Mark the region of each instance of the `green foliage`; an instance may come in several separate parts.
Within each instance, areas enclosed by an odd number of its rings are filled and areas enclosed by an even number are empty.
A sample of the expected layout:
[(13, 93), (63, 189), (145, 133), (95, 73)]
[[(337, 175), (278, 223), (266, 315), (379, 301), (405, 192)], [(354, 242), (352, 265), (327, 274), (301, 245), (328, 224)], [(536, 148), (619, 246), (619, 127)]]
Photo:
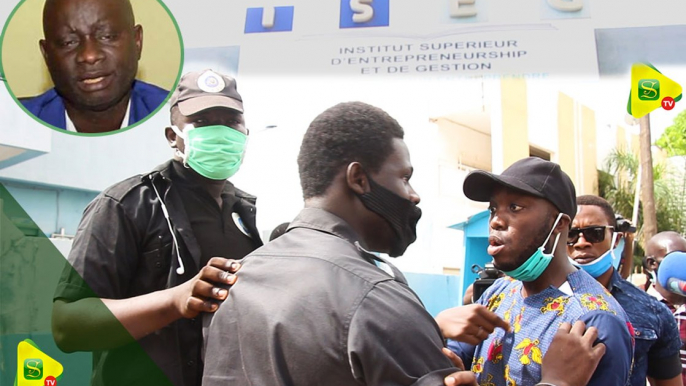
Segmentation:
[(677, 115), (672, 126), (666, 128), (661, 137), (657, 140), (655, 144), (666, 151), (669, 156), (686, 156), (686, 109)]
[[(674, 157), (670, 166), (661, 163), (653, 166), (655, 203), (657, 211), (657, 218), (658, 232), (672, 230), (684, 234), (686, 229), (686, 157), (683, 163), (679, 163), (681, 157)], [(630, 220), (633, 212), (639, 164), (638, 157), (632, 153), (617, 149), (614, 149), (607, 158), (603, 170), (598, 170), (598, 179), (599, 195), (609, 201), (617, 213)], [(642, 236), (643, 215), (640, 201), (639, 201), (638, 224), (635, 224), (638, 229), (637, 239), (641, 249), (645, 242)]]

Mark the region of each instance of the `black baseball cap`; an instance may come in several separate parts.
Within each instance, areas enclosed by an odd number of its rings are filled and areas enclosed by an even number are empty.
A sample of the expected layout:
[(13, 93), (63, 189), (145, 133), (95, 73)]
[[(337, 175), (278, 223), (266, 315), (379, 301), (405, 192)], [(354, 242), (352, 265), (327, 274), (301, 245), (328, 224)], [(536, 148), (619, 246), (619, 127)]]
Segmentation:
[(178, 105), (180, 111), (183, 115), (188, 116), (209, 108), (216, 107), (223, 107), (232, 109), (244, 113), (242, 99), (237, 90), (236, 81), (233, 77), (218, 73), (210, 69), (197, 72), (189, 72), (182, 76), (176, 89), (170, 99), (170, 103), (171, 107)]
[(465, 195), (472, 200), (482, 202), (489, 202), (496, 187), (501, 186), (548, 200), (561, 212), (567, 214), (571, 219), (575, 217), (577, 210), (575, 186), (569, 176), (563, 172), (558, 164), (535, 157), (527, 157), (514, 163), (499, 175), (480, 170), (473, 171), (464, 179), (463, 190)]

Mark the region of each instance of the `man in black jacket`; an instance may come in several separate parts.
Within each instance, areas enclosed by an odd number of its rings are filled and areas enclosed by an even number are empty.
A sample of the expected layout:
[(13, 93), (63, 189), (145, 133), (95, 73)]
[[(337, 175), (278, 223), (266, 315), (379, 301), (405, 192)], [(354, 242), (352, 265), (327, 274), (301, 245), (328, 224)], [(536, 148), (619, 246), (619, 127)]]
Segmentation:
[[(386, 253), (392, 257), (400, 256), (416, 238), (416, 225), (421, 215), (418, 195), (409, 183), (413, 170), (401, 125), (381, 109), (359, 102), (338, 104), (320, 114), (311, 124), (304, 137), (298, 158), (305, 207), (291, 223), (286, 233), (245, 258), (236, 285), (232, 287), (229, 301), (223, 303), (213, 318), (208, 335), (203, 386), (246, 385), (293, 386), (324, 385), (332, 386), (363, 385), (431, 385), (476, 383), (472, 372), (458, 371), (459, 364), (448, 359), (439, 327), (407, 283), (402, 273), (375, 252)], [(579, 326), (575, 326), (576, 334), (569, 334), (571, 326), (567, 326), (567, 335), (562, 334), (565, 351), (577, 353), (580, 346), (572, 343), (578, 336)], [(597, 365), (597, 359), (575, 354), (592, 366)], [(558, 355), (556, 369), (569, 360)], [(591, 352), (587, 344), (581, 352)], [(570, 386), (582, 383), (566, 382)]]
[(444, 377), (456, 370), (441, 351), (443, 344), (438, 328), (400, 272), (371, 251), (400, 256), (416, 237), (416, 224), (422, 214), (417, 205), (421, 199), (409, 184), (413, 171), (401, 126), (381, 109), (358, 102), (340, 104), (325, 111), (312, 122), (303, 140), (297, 162), (306, 206), (291, 223), (286, 233), (245, 258), (238, 283), (231, 290), (231, 299), (220, 307), (211, 324), (208, 337), (203, 386), (230, 385), (327, 385), (331, 386), (361, 384), (441, 385)]

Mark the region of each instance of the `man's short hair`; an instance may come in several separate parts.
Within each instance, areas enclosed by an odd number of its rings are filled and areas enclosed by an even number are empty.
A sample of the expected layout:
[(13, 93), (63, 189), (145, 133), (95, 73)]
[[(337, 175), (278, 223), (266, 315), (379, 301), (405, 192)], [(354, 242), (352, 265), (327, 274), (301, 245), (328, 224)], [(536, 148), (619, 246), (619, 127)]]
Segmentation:
[(606, 200), (601, 197), (593, 195), (584, 195), (577, 197), (577, 205), (587, 205), (599, 207), (602, 210), (608, 221), (608, 224), (614, 227), (616, 232), (616, 219), (614, 211), (610, 203)]
[(341, 169), (353, 162), (359, 162), (367, 172), (378, 172), (383, 163), (393, 151), (393, 138), (403, 139), (404, 131), (397, 121), (381, 109), (361, 102), (347, 102), (333, 106), (316, 117), (305, 133), (298, 157), (299, 172), (304, 199), (323, 195)]

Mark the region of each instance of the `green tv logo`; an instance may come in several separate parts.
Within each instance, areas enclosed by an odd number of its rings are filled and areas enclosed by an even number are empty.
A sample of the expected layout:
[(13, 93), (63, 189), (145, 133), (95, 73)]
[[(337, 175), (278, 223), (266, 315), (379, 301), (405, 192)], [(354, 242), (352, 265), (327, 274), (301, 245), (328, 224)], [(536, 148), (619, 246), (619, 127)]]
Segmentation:
[(677, 83), (665, 76), (653, 66), (648, 63), (634, 63), (631, 69), (631, 89), (629, 99), (627, 105), (627, 112), (636, 119), (640, 118), (661, 107), (666, 110), (671, 110), (675, 107), (675, 103), (682, 99), (682, 87)]
[(31, 339), (26, 339), (18, 343), (17, 350), (16, 374), (14, 386), (56, 386), (58, 381), (62, 378), (63, 370), (63, 366), (58, 362), (40, 350), (36, 344)]
[(35, 380), (42, 379), (43, 373), (43, 360), (34, 358), (29, 358), (24, 361), (24, 378), (28, 380)]
[(654, 101), (659, 99), (660, 93), (660, 81), (656, 79), (641, 79), (638, 83), (638, 94), (639, 100), (648, 101)]

